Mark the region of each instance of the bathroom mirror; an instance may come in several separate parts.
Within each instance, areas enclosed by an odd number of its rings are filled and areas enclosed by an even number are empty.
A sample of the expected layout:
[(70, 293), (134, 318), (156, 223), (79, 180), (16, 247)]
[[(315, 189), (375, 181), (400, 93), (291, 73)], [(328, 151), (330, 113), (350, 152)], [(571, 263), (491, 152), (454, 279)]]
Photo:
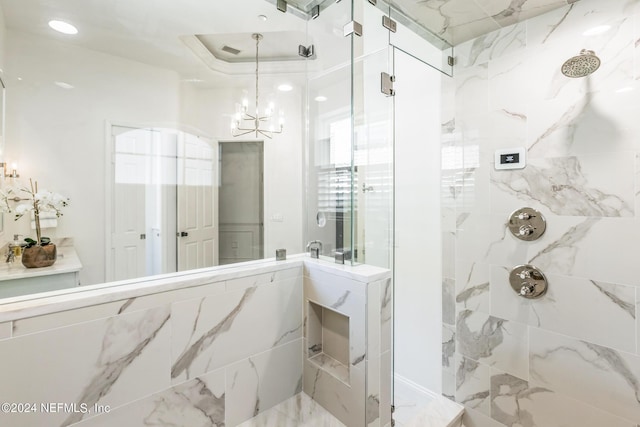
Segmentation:
[[(276, 248), (286, 248), (289, 254), (303, 252), (303, 206), (304, 112), (307, 60), (298, 55), (298, 45), (308, 46), (307, 21), (298, 13), (282, 13), (266, 0), (203, 1), (143, 0), (127, 2), (116, 0), (0, 0), (0, 60), (7, 93), (4, 159), (18, 163), (20, 180), (37, 179), (41, 188), (60, 193), (71, 199), (56, 227), (44, 231), (53, 239), (69, 238), (83, 266), (79, 277), (82, 286), (171, 272), (263, 257), (274, 257)], [(273, 102), (284, 118), (284, 132), (270, 138), (252, 133), (234, 138), (229, 124), (245, 99), (255, 106), (256, 68), (256, 45), (252, 33), (263, 33), (259, 54), (259, 109), (267, 108)], [(217, 228), (209, 241), (179, 249), (181, 239), (202, 236), (202, 228), (189, 231), (184, 224), (204, 218)], [(220, 224), (221, 218), (237, 218), (256, 201), (247, 199), (261, 193), (253, 232), (248, 224)], [(224, 167), (237, 172), (253, 166), (258, 189), (250, 189), (233, 180), (248, 173), (223, 174)], [(5, 223), (4, 242), (10, 234), (30, 235), (29, 221)], [(57, 32), (48, 25), (51, 20), (66, 21), (77, 29), (76, 35)], [(328, 26), (325, 39), (343, 40), (343, 35)], [(234, 205), (238, 213), (219, 213), (224, 200), (224, 208)], [(138, 241), (128, 246), (123, 241), (129, 236)], [(130, 274), (118, 273), (134, 264)], [(144, 227), (132, 225), (141, 220)]]

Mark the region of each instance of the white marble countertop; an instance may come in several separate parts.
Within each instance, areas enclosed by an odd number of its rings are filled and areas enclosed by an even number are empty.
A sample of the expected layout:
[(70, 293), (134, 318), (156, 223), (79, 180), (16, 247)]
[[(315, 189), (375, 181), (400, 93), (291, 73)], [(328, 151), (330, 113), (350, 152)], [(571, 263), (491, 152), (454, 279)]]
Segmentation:
[(0, 322), (35, 316), (115, 301), (172, 290), (201, 285), (290, 268), (297, 268), (311, 265), (331, 273), (358, 281), (370, 282), (390, 277), (390, 270), (366, 265), (339, 265), (323, 259), (311, 259), (307, 253), (289, 256), (283, 261), (277, 261), (273, 258), (168, 274), (95, 285), (82, 286), (74, 288), (0, 300)]
[(57, 247), (57, 259), (53, 266), (37, 268), (27, 268), (23, 266), (20, 260), (9, 263), (4, 262), (7, 254), (3, 254), (3, 259), (0, 260), (0, 287), (2, 281), (57, 274), (76, 272), (82, 269), (82, 265), (73, 247), (65, 246), (61, 247)]

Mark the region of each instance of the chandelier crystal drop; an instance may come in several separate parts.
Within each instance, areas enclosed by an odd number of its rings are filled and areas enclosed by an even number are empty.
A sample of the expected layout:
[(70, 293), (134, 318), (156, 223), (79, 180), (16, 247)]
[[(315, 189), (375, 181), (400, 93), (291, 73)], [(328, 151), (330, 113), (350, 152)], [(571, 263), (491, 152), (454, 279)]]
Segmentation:
[(249, 114), (249, 106), (248, 99), (244, 98), (241, 104), (236, 104), (236, 111), (231, 122), (231, 132), (234, 137), (255, 133), (256, 138), (262, 135), (271, 139), (273, 135), (282, 133), (284, 125), (284, 117), (281, 110), (278, 116), (278, 122), (277, 127), (273, 125), (275, 105), (271, 101), (264, 110), (260, 111), (259, 102), (259, 44), (264, 35), (255, 32), (251, 37), (256, 41), (256, 52), (255, 85), (255, 115)]

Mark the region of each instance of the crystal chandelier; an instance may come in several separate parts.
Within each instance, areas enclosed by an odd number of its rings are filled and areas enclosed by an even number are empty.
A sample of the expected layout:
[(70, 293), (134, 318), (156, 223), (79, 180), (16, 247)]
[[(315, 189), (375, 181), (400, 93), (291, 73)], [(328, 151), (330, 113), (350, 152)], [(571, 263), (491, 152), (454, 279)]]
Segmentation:
[(249, 106), (248, 101), (245, 97), (240, 104), (236, 104), (236, 112), (231, 123), (231, 132), (234, 137), (245, 135), (251, 133), (255, 133), (256, 139), (260, 134), (270, 139), (275, 134), (283, 133), (284, 117), (280, 111), (277, 129), (273, 124), (273, 115), (275, 106), (272, 101), (262, 112), (262, 116), (259, 107), (259, 93), (258, 89), (259, 81), (259, 59), (258, 55), (259, 49), (259, 43), (263, 35), (255, 32), (251, 37), (256, 41), (256, 57), (255, 80), (255, 115), (249, 114)]

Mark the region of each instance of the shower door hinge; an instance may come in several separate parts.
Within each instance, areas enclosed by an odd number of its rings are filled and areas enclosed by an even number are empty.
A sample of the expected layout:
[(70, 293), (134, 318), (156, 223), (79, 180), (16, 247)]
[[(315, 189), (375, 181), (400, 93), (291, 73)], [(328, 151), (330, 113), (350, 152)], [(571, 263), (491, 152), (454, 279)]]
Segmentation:
[(286, 0), (277, 0), (277, 10), (278, 10), (285, 13), (287, 12), (287, 4)]
[(345, 37), (354, 34), (358, 36), (362, 36), (363, 32), (363, 28), (361, 24), (355, 21), (350, 21), (350, 22), (346, 24), (343, 28), (343, 34)]
[(312, 8), (311, 13), (311, 18), (314, 19), (318, 18), (320, 14), (320, 5), (316, 5), (316, 6)]
[(382, 23), (383, 27), (394, 33), (396, 32), (397, 28), (397, 23), (392, 19), (388, 16), (383, 16), (382, 19)]
[(448, 66), (454, 66), (455, 64), (455, 58), (451, 56), (448, 56), (447, 58), (447, 62)]
[(395, 76), (393, 76), (385, 72), (381, 72), (381, 92), (386, 95), (389, 96), (393, 96), (395, 95), (395, 91), (393, 87), (394, 85), (395, 80)]
[(314, 58), (315, 56), (315, 50), (314, 45), (310, 45), (309, 47), (306, 47), (302, 45), (299, 45), (298, 52), (299, 56), (306, 58)]

